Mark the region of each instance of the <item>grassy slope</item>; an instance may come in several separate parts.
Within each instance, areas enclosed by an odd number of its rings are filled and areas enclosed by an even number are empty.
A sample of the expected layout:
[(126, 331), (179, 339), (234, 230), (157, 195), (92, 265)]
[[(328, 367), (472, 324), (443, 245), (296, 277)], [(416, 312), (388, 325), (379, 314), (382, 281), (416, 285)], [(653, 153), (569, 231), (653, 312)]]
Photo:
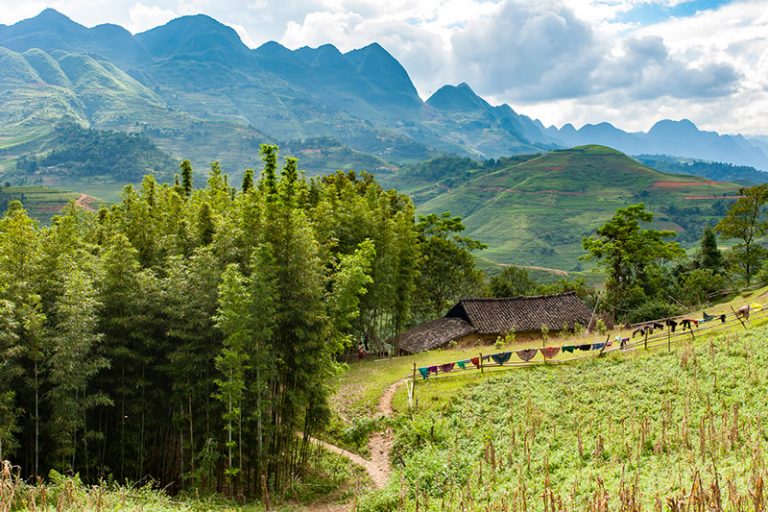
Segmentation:
[[(695, 217), (696, 224), (716, 219), (706, 211), (714, 199), (685, 199), (691, 196), (718, 196), (735, 194), (739, 186), (723, 183), (714, 183), (698, 177), (665, 174), (646, 167), (618, 152), (601, 146), (585, 147), (547, 153), (493, 172), (470, 174), (469, 179), (456, 185), (446, 185), (446, 179), (436, 183), (430, 180), (394, 179), (388, 182), (413, 194), (417, 201), (422, 200), (418, 210), (424, 213), (450, 211), (464, 219), (468, 234), (488, 244), (489, 248), (480, 255), (489, 262), (544, 266), (570, 270), (579, 269), (578, 257), (584, 254), (581, 244), (582, 237), (591, 233), (613, 215), (616, 208), (643, 201), (653, 212), (672, 205), (682, 208), (702, 207), (702, 212)], [(685, 232), (675, 216), (659, 214), (655, 223), (656, 227)]]
[[(408, 503), (405, 510), (413, 510), (415, 493), (429, 493), (432, 503), (429, 507), (420, 497), (421, 510), (457, 510), (458, 497), (470, 481), (475, 506), (513, 496), (523, 480), (533, 510), (539, 510), (548, 460), (552, 492), (562, 497), (568, 508), (583, 509), (602, 479), (615, 509), (623, 470), (627, 486), (637, 478), (643, 503), (648, 509), (657, 494), (663, 498), (689, 491), (694, 467), (700, 469), (708, 485), (714, 462), (725, 494), (725, 481), (730, 478), (742, 494), (747, 487), (755, 445), (766, 441), (758, 419), (764, 417), (763, 391), (768, 383), (768, 356), (764, 349), (768, 320), (754, 321), (747, 334), (738, 324), (727, 332), (699, 338), (692, 344), (678, 343), (669, 354), (665, 350), (641, 351), (557, 366), (542, 366), (506, 371), (468, 372), (417, 383), (418, 412), (412, 416), (401, 416), (396, 423), (396, 463), (400, 462)], [(478, 353), (479, 347), (465, 350), (446, 350), (383, 361), (355, 362), (342, 380), (336, 408), (348, 417), (369, 413), (383, 388), (409, 374), (414, 362), (419, 366), (450, 361)], [(768, 302), (768, 291), (763, 289), (706, 311), (715, 313), (749, 302)], [(480, 460), (491, 442), (499, 460), (496, 475), (490, 481), (490, 460), (484, 462), (485, 480), (478, 482)], [(390, 490), (369, 497), (368, 503), (394, 501), (401, 490), (395, 483)], [(395, 396), (395, 410), (406, 411), (406, 394), (402, 387)], [(702, 457), (699, 429), (704, 417), (706, 450)], [(440, 503), (441, 496), (456, 496), (450, 506)], [(531, 462), (529, 468), (523, 440), (527, 439)], [(738, 407), (738, 426), (733, 426), (734, 405)], [(603, 442), (602, 452), (596, 449), (598, 437)], [(580, 435), (583, 447), (581, 456), (577, 447)], [(640, 449), (642, 429), (646, 438)]]

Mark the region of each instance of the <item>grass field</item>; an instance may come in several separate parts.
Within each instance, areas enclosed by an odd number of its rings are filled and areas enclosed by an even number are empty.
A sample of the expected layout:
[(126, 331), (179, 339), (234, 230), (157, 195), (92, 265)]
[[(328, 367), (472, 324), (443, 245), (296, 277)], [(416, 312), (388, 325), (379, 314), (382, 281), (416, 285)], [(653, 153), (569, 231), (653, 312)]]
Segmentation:
[[(245, 503), (222, 496), (201, 496), (194, 492), (183, 492), (173, 496), (151, 484), (143, 486), (124, 486), (108, 483), (97, 486), (84, 486), (77, 476), (71, 477), (52, 474), (44, 485), (31, 486), (16, 478), (14, 468), (0, 463), (0, 512), (33, 511), (79, 511), (172, 512), (238, 511), (247, 512), (262, 512), (266, 510), (263, 503), (255, 501)], [(341, 457), (313, 447), (311, 471), (300, 481), (294, 481), (288, 490), (277, 499), (270, 510), (276, 512), (308, 511), (307, 506), (311, 504), (310, 510), (325, 510), (325, 504), (332, 505), (350, 500), (360, 487), (367, 485), (367, 477), (363, 470)]]
[[(394, 463), (399, 472), (386, 490), (370, 493), (361, 503), (361, 510), (715, 510), (762, 510), (767, 503), (762, 485), (767, 477), (764, 452), (766, 412), (764, 395), (768, 382), (768, 319), (753, 320), (747, 332), (737, 321), (725, 332), (697, 336), (660, 349), (622, 353), (566, 364), (480, 372), (474, 371), (416, 382), (417, 410), (408, 412), (404, 387), (399, 390), (393, 403), (400, 416), (391, 423), (395, 428)], [(342, 415), (369, 414), (382, 388), (410, 374), (412, 367), (447, 362), (477, 354), (479, 346), (463, 350), (449, 349), (389, 360), (354, 363), (342, 380), (337, 407)], [(767, 300), (764, 288), (707, 310), (712, 313), (730, 311), (730, 306)], [(552, 340), (559, 345), (577, 340)], [(499, 351), (485, 346), (485, 353)]]

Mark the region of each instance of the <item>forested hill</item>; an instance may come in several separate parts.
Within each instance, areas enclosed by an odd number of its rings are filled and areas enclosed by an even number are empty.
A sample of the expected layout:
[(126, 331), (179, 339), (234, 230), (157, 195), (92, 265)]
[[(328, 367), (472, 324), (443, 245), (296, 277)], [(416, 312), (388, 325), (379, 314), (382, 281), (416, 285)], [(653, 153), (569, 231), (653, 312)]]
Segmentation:
[[(309, 180), (300, 174), (293, 158), (278, 172), (277, 147), (263, 146), (264, 167), (258, 178), (249, 170), (237, 188), (215, 163), (205, 177), (183, 161), (178, 183), (162, 185), (149, 174), (138, 188), (126, 187), (119, 203), (93, 213), (73, 205), (65, 209), (47, 228), (38, 226), (18, 201), (11, 201), (0, 221), (0, 458), (12, 460), (26, 479), (48, 475), (51, 469), (78, 475), (86, 482), (114, 479), (119, 482), (154, 481), (163, 487), (267, 498), (284, 493), (309, 467), (308, 436), (318, 433), (329, 420), (328, 397), (341, 354), (356, 340), (363, 340), (371, 352), (384, 349), (386, 340), (412, 323), (439, 315), (456, 296), (476, 293), (477, 275), (462, 239), (456, 237), (461, 222), (447, 216), (416, 220), (410, 198), (379, 186), (371, 175), (339, 172)], [(459, 260), (450, 268), (427, 264), (430, 248), (436, 248), (445, 262)], [(452, 295), (435, 294), (448, 281)]]
[(550, 267), (568, 271), (582, 270), (579, 258), (583, 253), (582, 239), (611, 217), (617, 208), (642, 201), (656, 214), (655, 226), (678, 232), (677, 240), (690, 245), (698, 239), (704, 226), (713, 223), (723, 215), (738, 194), (739, 185), (687, 175), (666, 174), (650, 168), (613, 149), (600, 146), (586, 146), (565, 150), (479, 162), (468, 159), (445, 157), (422, 163), (385, 177), (384, 183), (412, 196), (420, 212), (427, 213), (449, 211), (462, 217), (468, 234), (490, 246), (482, 255), (487, 265), (512, 264)]
[(465, 83), (441, 87), (426, 102), (419, 96), (405, 68), (377, 42), (344, 54), (332, 45), (291, 50), (273, 41), (254, 49), (246, 47), (233, 29), (205, 15), (183, 17), (135, 36), (115, 24), (85, 28), (50, 8), (37, 16), (0, 29), (0, 176), (14, 169), (16, 158), (25, 153), (39, 158), (54, 125), (67, 120), (89, 128), (142, 133), (172, 158), (190, 158), (197, 167), (218, 160), (227, 168), (238, 170), (256, 166), (259, 144), (333, 137), (344, 149), (339, 167), (357, 167), (360, 154), (367, 154), (377, 167), (419, 161), (445, 153), (485, 159), (597, 142), (632, 153), (664, 153), (768, 168), (768, 158), (758, 143), (745, 138), (701, 131), (689, 121), (660, 120), (647, 134), (626, 133), (608, 124), (555, 128), (517, 112), (508, 105), (491, 105)]
[(63, 123), (56, 127), (44, 147), (49, 149), (40, 154), (32, 153), (19, 155), (14, 172), (9, 173), (28, 180), (36, 177), (39, 181), (54, 185), (59, 180), (103, 178), (107, 177), (119, 182), (139, 182), (145, 174), (151, 174), (162, 180), (171, 179), (178, 168), (178, 163), (165, 153), (160, 150), (144, 135), (102, 130), (85, 129), (73, 123)]
[(645, 165), (666, 173), (694, 175), (720, 181), (728, 181), (748, 185), (757, 185), (768, 182), (768, 172), (745, 166), (739, 166), (721, 162), (714, 162), (659, 155), (637, 155), (635, 158)]

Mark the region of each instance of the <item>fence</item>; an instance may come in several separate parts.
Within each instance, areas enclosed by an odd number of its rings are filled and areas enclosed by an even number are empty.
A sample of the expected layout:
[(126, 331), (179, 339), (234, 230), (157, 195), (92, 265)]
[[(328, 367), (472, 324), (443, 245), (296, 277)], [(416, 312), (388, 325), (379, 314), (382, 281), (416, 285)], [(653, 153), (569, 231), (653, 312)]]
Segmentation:
[[(695, 339), (699, 336), (731, 331), (735, 328), (749, 330), (749, 325), (768, 316), (768, 305), (766, 307), (750, 315), (748, 320), (740, 318), (733, 310), (725, 315), (726, 322), (721, 322), (720, 315), (706, 322), (698, 321), (698, 325), (689, 329), (678, 329), (673, 334), (668, 326), (657, 334), (650, 335), (646, 334), (636, 341), (632, 338), (624, 338), (627, 342), (623, 343), (608, 339), (591, 343), (588, 351), (580, 350), (583, 354), (567, 357), (557, 357), (547, 358), (543, 356), (542, 347), (535, 349), (541, 354), (543, 359), (486, 364), (495, 355), (510, 352), (514, 354), (518, 351), (505, 351), (501, 353), (487, 354), (478, 353), (478, 364), (469, 364), (458, 368), (458, 361), (417, 368), (414, 362), (409, 388), (409, 402), (413, 397), (413, 389), (419, 380), (447, 377), (473, 371), (485, 372), (487, 370), (499, 371), (505, 369), (545, 365), (554, 365), (595, 358), (611, 353), (633, 351), (640, 348), (651, 349), (667, 346), (671, 351), (672, 345), (687, 340)], [(548, 345), (544, 348), (560, 348), (558, 355), (565, 354), (563, 347), (587, 346), (570, 344), (568, 345)], [(434, 373), (428, 372), (426, 377), (419, 379), (424, 368), (438, 368)], [(450, 364), (454, 366), (448, 371), (440, 371), (440, 368)], [(471, 359), (464, 359), (464, 363), (471, 362)], [(596, 349), (591, 348), (601, 346)]]

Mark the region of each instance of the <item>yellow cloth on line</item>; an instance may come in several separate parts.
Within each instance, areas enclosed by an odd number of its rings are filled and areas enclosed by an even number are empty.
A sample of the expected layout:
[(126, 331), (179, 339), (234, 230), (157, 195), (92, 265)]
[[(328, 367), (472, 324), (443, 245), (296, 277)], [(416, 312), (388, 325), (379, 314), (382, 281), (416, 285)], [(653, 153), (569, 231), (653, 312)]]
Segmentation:
[(752, 303), (750, 306), (750, 310), (753, 311), (761, 311), (763, 308), (763, 304), (756, 303)]

